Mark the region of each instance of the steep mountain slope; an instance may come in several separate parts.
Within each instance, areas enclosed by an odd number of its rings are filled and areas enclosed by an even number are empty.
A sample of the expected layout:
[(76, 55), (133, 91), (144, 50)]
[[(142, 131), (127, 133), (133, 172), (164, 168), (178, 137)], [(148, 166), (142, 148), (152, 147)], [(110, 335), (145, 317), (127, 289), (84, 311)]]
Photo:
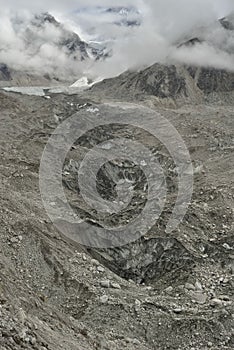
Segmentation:
[(234, 29), (234, 13), (233, 13), (228, 16), (221, 19), (220, 20), (221, 25), (222, 25), (225, 29), (233, 31)]
[[(234, 83), (234, 15), (232, 14), (217, 22), (198, 28), (194, 28), (192, 32), (180, 38), (174, 45), (175, 51), (180, 58), (179, 64), (176, 57), (172, 59), (168, 57), (168, 63), (156, 63), (150, 67), (145, 67), (137, 71), (130, 70), (117, 77), (110, 79), (106, 79), (91, 88), (90, 93), (97, 92), (102, 96), (119, 99), (131, 100), (136, 98), (145, 99), (149, 96), (154, 96), (163, 103), (170, 99), (174, 101), (184, 103), (199, 102), (207, 100), (207, 98), (223, 98), (222, 94), (226, 94), (226, 98), (233, 99)], [(221, 57), (225, 66), (225, 56), (228, 63), (226, 68), (215, 68), (216, 64), (209, 61), (217, 53), (217, 57)], [(185, 56), (184, 61), (186, 61), (186, 56), (194, 56), (194, 65), (183, 64), (183, 55)], [(200, 60), (203, 55), (206, 59)], [(211, 55), (206, 58), (204, 54)]]
[(223, 70), (218, 70), (214, 68), (203, 68), (169, 65), (154, 64), (154, 65), (139, 72), (128, 72), (121, 74), (118, 78), (107, 79), (102, 82), (95, 85), (91, 88), (90, 93), (99, 93), (104, 97), (128, 100), (132, 100), (136, 98), (146, 99), (149, 96), (154, 96), (161, 100), (171, 99), (178, 102), (196, 102), (203, 101), (213, 93), (219, 95), (224, 93), (232, 99), (234, 90), (234, 73)]
[(74, 60), (84, 60), (88, 58), (87, 48), (88, 46), (85, 42), (81, 40), (79, 36), (75, 33), (68, 30), (51, 15), (48, 13), (44, 13), (40, 15), (36, 15), (34, 19), (31, 21), (31, 25), (26, 28), (25, 35), (25, 39), (28, 43), (30, 45), (36, 44), (37, 48), (41, 45), (45, 43), (43, 40), (46, 40), (40, 36), (40, 32), (44, 32), (47, 26), (49, 26), (50, 30), (57, 29), (58, 35), (54, 43), (56, 45), (62, 50), (65, 50), (70, 57), (71, 55)]
[(9, 69), (6, 64), (0, 64), (0, 81), (8, 81), (12, 79), (11, 74), (9, 70)]
[(64, 79), (58, 78), (52, 74), (44, 74), (42, 75), (38, 73), (25, 71), (24, 70), (20, 71), (19, 70), (11, 69), (5, 64), (0, 64), (0, 87), (24, 87), (37, 86), (48, 87), (65, 85), (65, 86), (70, 84), (70, 79), (65, 77)]
[(24, 18), (12, 17), (11, 20), (12, 31), (14, 36), (15, 44), (7, 41), (2, 40), (0, 52), (0, 62), (2, 62), (0, 69), (0, 82), (3, 81), (0, 85), (43, 85), (47, 86), (58, 83), (56, 80), (71, 82), (82, 76), (83, 64), (86, 62), (98, 60), (105, 58), (107, 54), (103, 46), (88, 44), (81, 39), (78, 34), (69, 30), (61, 23), (48, 13), (43, 13), (30, 18)]

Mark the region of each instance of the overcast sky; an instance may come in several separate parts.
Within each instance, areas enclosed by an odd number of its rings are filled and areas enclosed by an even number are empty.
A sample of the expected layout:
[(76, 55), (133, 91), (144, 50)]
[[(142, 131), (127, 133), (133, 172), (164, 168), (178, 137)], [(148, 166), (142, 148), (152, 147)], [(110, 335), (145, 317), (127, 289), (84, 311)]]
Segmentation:
[[(45, 11), (51, 12), (57, 18), (63, 22), (76, 21), (78, 30), (85, 30), (90, 26), (95, 26), (97, 22), (101, 25), (105, 24), (105, 18), (98, 14), (95, 19), (95, 15), (92, 10), (92, 16), (88, 16), (88, 10), (82, 17), (77, 16), (76, 18), (73, 16), (76, 11), (85, 7), (108, 6), (127, 6), (131, 5), (137, 7), (142, 14), (145, 22), (151, 23), (158, 32), (164, 32), (163, 35), (175, 37), (181, 32), (185, 32), (195, 25), (200, 25), (226, 15), (234, 10), (234, 0), (120, 0), (116, 1), (112, 0), (42, 0), (38, 1), (26, 0), (0, 0), (1, 8), (1, 13), (9, 11), (27, 10), (34, 13)], [(105, 27), (104, 31), (110, 29)]]
[[(92, 16), (88, 16), (88, 10), (82, 17), (77, 16), (76, 19), (73, 15), (77, 10), (85, 7), (108, 6), (127, 6), (131, 5), (137, 7), (142, 14), (145, 22), (151, 23), (159, 34), (163, 31), (163, 35), (175, 37), (182, 32), (188, 31), (195, 25), (200, 25), (226, 15), (234, 10), (234, 0), (120, 0), (116, 1), (112, 0), (42, 0), (38, 1), (26, 0), (0, 0), (1, 8), (1, 13), (11, 10), (12, 11), (27, 10), (34, 13), (44, 11), (49, 11), (64, 23), (71, 21), (76, 21), (77, 30), (84, 31), (90, 26), (96, 26), (97, 21), (99, 25), (105, 25), (105, 18), (98, 14), (95, 19), (95, 15), (92, 11)], [(104, 27), (104, 31), (108, 32), (109, 28)]]
[(181, 6), (186, 10), (192, 9), (190, 6), (199, 8), (201, 16), (203, 15), (203, 11), (204, 7), (207, 11), (210, 7), (211, 12), (214, 9), (217, 14), (221, 16), (233, 10), (234, 10), (234, 0), (205, 0), (201, 1), (197, 0), (144, 0), (120, 0), (116, 1), (112, 0), (47, 0), (34, 1), (30, 0), (7, 0), (0, 0), (1, 7), (1, 11), (5, 8), (11, 8), (12, 10), (21, 9), (27, 9), (35, 11), (38, 11), (42, 10), (47, 11), (61, 11), (67, 13), (81, 7), (92, 6), (111, 6), (134, 5), (139, 6), (140, 8), (144, 7), (144, 4), (154, 6), (162, 6), (164, 11), (169, 12), (176, 7), (178, 11), (182, 10)]

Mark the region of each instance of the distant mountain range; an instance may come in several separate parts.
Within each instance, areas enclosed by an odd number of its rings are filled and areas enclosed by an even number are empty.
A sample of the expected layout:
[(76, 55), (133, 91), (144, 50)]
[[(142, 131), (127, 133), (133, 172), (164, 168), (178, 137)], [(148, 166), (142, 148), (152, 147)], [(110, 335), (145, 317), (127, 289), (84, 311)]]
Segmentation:
[(114, 14), (118, 15), (119, 18), (115, 21), (114, 20), (114, 24), (121, 26), (132, 27), (136, 26), (140, 26), (142, 22), (142, 18), (139, 11), (134, 7), (130, 6), (131, 7), (122, 7), (119, 6), (115, 7), (110, 7), (103, 10), (103, 11), (107, 13)]
[(106, 55), (99, 47), (99, 49), (91, 44), (87, 43), (80, 38), (78, 34), (65, 28), (63, 24), (57, 21), (51, 14), (47, 13), (43, 13), (39, 15), (36, 15), (31, 22), (27, 26), (25, 33), (25, 40), (28, 41), (29, 45), (34, 45), (38, 47), (46, 42), (47, 38), (42, 38), (38, 33), (38, 29), (45, 29), (47, 24), (58, 31), (58, 35), (54, 37), (51, 36), (51, 39), (56, 46), (61, 49), (65, 50), (69, 56), (70, 56), (75, 60), (82, 61), (90, 58), (93, 59), (99, 59)]
[(99, 94), (106, 98), (128, 101), (136, 100), (143, 100), (153, 96), (162, 101), (164, 100), (196, 102), (202, 101), (205, 97), (212, 93), (220, 94), (225, 93), (229, 93), (234, 91), (234, 73), (228, 72), (224, 70), (212, 68), (201, 68), (192, 66), (170, 65), (166, 65), (157, 63), (139, 72), (126, 72), (116, 77), (110, 79), (106, 79), (90, 88), (90, 93)]
[[(49, 45), (61, 52), (72, 62), (78, 65), (83, 62), (90, 61), (104, 60), (110, 57), (112, 53), (102, 42), (86, 42), (80, 38), (78, 34), (66, 28), (63, 24), (59, 22), (50, 13), (42, 13), (33, 17), (29, 22), (25, 22), (18, 18), (13, 19), (13, 26), (15, 31), (19, 36), (23, 42), (25, 49), (30, 57), (36, 57), (43, 46)], [(195, 29), (192, 33), (188, 34), (173, 45), (178, 48), (195, 46), (204, 43), (215, 49), (229, 54), (234, 52), (234, 13), (209, 26)], [(140, 73), (136, 72), (125, 73), (115, 80), (107, 82), (102, 86), (104, 90), (108, 87), (109, 91), (117, 88), (119, 92), (129, 88), (129, 84), (133, 83), (137, 93), (147, 92), (166, 97), (170, 87), (165, 89), (165, 84), (158, 85), (155, 90), (155, 85), (158, 80), (155, 74), (164, 80), (163, 75), (165, 68), (161, 69), (159, 65), (154, 65), (153, 72), (151, 68), (147, 68)], [(52, 76), (45, 74), (42, 76), (35, 72), (24, 72), (15, 70), (6, 62), (1, 62), (0, 58), (0, 86), (9, 82), (9, 85), (48, 85), (51, 83), (62, 83), (56, 74)], [(109, 8), (99, 7), (95, 7), (95, 11), (116, 15), (112, 18), (118, 19), (116, 24), (120, 25), (135, 26), (141, 24), (140, 14), (135, 7), (123, 7), (118, 6)], [(230, 83), (233, 88), (233, 80), (229, 81), (225, 74), (215, 76), (212, 69), (210, 74), (214, 77), (214, 81), (219, 80), (219, 89), (224, 87), (220, 85), (224, 76), (225, 83), (230, 91)], [(178, 79), (178, 70), (168, 68), (165, 77), (172, 77), (174, 82), (176, 76)], [(194, 79), (193, 74), (196, 76), (196, 85), (198, 76), (193, 68), (189, 68), (189, 79)], [(223, 35), (213, 35), (216, 30)], [(73, 76), (73, 82), (80, 77)], [(181, 88), (174, 93), (180, 94)], [(1, 47), (0, 53), (5, 48)], [(153, 78), (148, 78), (155, 76), (155, 83)]]
[(80, 14), (84, 13), (97, 16), (99, 14), (106, 15), (106, 20), (115, 25), (122, 26), (131, 27), (136, 26), (140, 26), (142, 22), (142, 17), (139, 11), (136, 7), (132, 6), (125, 7), (121, 6), (101, 7), (103, 6), (95, 6), (93, 7), (88, 7), (82, 8), (77, 11), (77, 14)]
[(33, 37), (37, 46), (41, 44), (41, 38), (37, 37), (38, 28), (45, 28), (46, 25), (49, 24), (58, 30), (60, 35), (55, 39), (54, 43), (60, 48), (66, 50), (68, 55), (72, 56), (74, 60), (86, 60), (89, 56), (88, 51), (89, 47), (88, 44), (81, 40), (77, 33), (68, 30), (51, 15), (48, 13), (42, 13), (44, 14), (36, 15), (35, 18), (31, 21), (31, 25), (27, 27), (25, 34), (26, 34), (26, 41), (27, 39), (30, 45)]
[[(66, 57), (68, 62), (75, 65), (77, 62), (77, 67), (79, 67), (79, 63), (86, 61), (94, 61), (106, 58), (109, 54), (104, 45), (97, 43), (88, 43), (82, 40), (77, 33), (67, 29), (64, 25), (56, 20), (55, 17), (48, 13), (41, 13), (43, 14), (36, 15), (28, 21), (20, 18), (12, 18), (12, 27), (15, 31), (15, 35), (21, 43), (25, 56), (31, 59), (37, 58), (43, 48), (54, 51), (56, 48), (58, 53), (62, 53)], [(42, 76), (44, 77), (39, 77), (37, 70), (33, 71), (33, 68), (27, 69), (27, 62), (25, 62), (25, 69), (17, 69), (6, 61), (1, 63), (1, 51), (3, 52), (9, 50), (8, 43), (5, 48), (3, 45), (0, 49), (0, 81), (4, 81), (0, 85), (5, 85), (7, 81), (12, 82), (8, 84), (36, 84), (37, 85), (50, 83), (51, 81), (55, 82), (60, 77), (56, 75), (56, 71), (51, 77), (49, 73)], [(54, 57), (50, 60), (54, 61), (54, 65), (56, 66), (56, 57)], [(34, 80), (34, 74), (36, 78)], [(74, 75), (74, 81), (76, 78)], [(25, 71), (23, 75), (23, 70)]]
[[(234, 53), (234, 13), (228, 16), (223, 18), (216, 22), (208, 26), (204, 26), (199, 28), (195, 28), (192, 33), (188, 34), (186, 39), (182, 40), (178, 45), (179, 47), (184, 46), (192, 46), (203, 43), (206, 43), (218, 49), (225, 51)], [(217, 31), (217, 37), (215, 34)]]
[[(106, 79), (90, 88), (90, 93), (97, 93), (102, 95), (106, 98), (131, 101), (136, 98), (140, 100), (149, 98), (153, 96), (162, 101), (164, 100), (198, 102), (204, 99), (211, 94), (215, 94), (220, 97), (223, 93), (227, 96), (230, 93), (234, 92), (234, 14), (231, 15), (221, 19), (212, 26), (198, 28), (186, 38), (175, 44), (178, 49), (183, 48), (192, 48), (198, 45), (206, 44), (218, 52), (229, 54), (233, 59), (232, 69), (220, 69), (210, 66), (207, 58), (207, 65), (170, 64), (164, 64), (156, 63), (153, 65), (137, 71), (128, 71), (121, 74), (117, 77)], [(214, 36), (209, 34), (216, 31), (220, 35), (219, 39)]]

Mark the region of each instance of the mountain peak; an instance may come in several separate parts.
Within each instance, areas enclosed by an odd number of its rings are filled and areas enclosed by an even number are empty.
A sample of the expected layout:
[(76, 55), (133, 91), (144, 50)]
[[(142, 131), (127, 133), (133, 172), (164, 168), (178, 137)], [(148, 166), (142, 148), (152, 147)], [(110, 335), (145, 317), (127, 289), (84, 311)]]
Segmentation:
[(227, 30), (229, 30), (233, 31), (234, 29), (234, 12), (232, 13), (226, 17), (220, 19), (219, 21), (223, 27)]
[(45, 13), (36, 14), (33, 19), (32, 22), (33, 25), (39, 27), (41, 27), (45, 25), (46, 24), (51, 24), (57, 27), (61, 26), (61, 24), (56, 20), (54, 16), (47, 12), (43, 12)]

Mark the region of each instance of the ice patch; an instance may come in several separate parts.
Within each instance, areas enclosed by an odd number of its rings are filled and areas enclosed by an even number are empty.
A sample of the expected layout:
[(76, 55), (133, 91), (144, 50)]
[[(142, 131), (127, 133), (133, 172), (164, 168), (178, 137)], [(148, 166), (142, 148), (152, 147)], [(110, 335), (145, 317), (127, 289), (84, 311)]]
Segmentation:
[(44, 96), (45, 96), (45, 91), (43, 90), (49, 89), (46, 87), (6, 87), (2, 89), (8, 92), (12, 92), (19, 93), (27, 95)]
[(75, 87), (78, 88), (86, 88), (90, 86), (89, 82), (87, 77), (82, 77), (82, 78), (78, 80), (73, 84), (69, 87), (73, 88)]

